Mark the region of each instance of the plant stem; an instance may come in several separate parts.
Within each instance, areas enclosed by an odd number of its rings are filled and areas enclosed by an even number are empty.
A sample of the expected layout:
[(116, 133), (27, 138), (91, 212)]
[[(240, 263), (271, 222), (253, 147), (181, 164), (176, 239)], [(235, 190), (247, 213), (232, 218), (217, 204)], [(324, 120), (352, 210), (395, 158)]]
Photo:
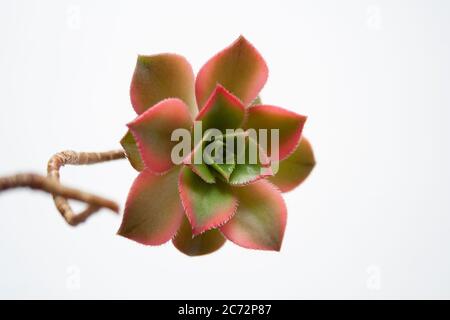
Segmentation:
[[(48, 174), (47, 177), (38, 174), (30, 173), (22, 173), (4, 177), (0, 177), (0, 192), (8, 189), (26, 187), (47, 192), (53, 195), (54, 201), (57, 208), (69, 225), (75, 226), (84, 221), (90, 216), (102, 208), (107, 208), (117, 213), (119, 212), (119, 207), (117, 203), (111, 200), (89, 193), (62, 185), (59, 180), (60, 176), (60, 168), (67, 164), (78, 165), (91, 164), (125, 158), (125, 154), (123, 150), (117, 150), (115, 151), (86, 153), (86, 152), (64, 151), (56, 154), (49, 160), (47, 170)], [(87, 208), (79, 214), (75, 214), (68, 202), (68, 199), (78, 200), (87, 204)]]

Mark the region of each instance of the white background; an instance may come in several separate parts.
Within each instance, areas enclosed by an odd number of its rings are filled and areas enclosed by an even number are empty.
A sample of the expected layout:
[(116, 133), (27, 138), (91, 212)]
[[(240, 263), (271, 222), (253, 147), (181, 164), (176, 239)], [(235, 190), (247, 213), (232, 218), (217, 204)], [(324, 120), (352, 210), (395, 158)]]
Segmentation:
[[(450, 3), (446, 1), (176, 1), (8, 1), (0, 3), (0, 175), (26, 170), (45, 173), (47, 159), (59, 150), (99, 151), (117, 148), (126, 125), (135, 115), (129, 100), (129, 85), (137, 54), (151, 54), (168, 51), (185, 55), (197, 71), (208, 58), (243, 34), (260, 50), (269, 65), (270, 75), (262, 94), (263, 100), (309, 116), (304, 134), (312, 140), (318, 163), (308, 181), (285, 197), (289, 211), (288, 224), (281, 253), (248, 251), (229, 243), (214, 255), (191, 259), (180, 253), (169, 243), (160, 247), (145, 247), (115, 235), (121, 218), (104, 211), (77, 228), (67, 226), (55, 209), (49, 195), (23, 190), (0, 194), (0, 298), (359, 298), (450, 298), (450, 167), (449, 91), (450, 85)], [(136, 174), (126, 160), (84, 168), (65, 168), (62, 174), (64, 182), (113, 198), (123, 203)]]

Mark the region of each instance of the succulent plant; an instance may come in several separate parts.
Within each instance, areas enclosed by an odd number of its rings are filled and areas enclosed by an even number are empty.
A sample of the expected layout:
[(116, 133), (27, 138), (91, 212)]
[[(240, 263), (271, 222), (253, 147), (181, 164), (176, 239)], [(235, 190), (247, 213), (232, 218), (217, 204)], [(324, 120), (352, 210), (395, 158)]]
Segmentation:
[[(146, 245), (160, 245), (171, 240), (176, 248), (190, 256), (207, 254), (217, 250), (228, 240), (244, 248), (280, 251), (286, 225), (287, 209), (281, 194), (295, 188), (309, 175), (315, 164), (314, 156), (309, 142), (301, 135), (306, 117), (276, 106), (262, 104), (259, 95), (268, 77), (268, 68), (262, 56), (242, 35), (235, 42), (214, 56), (201, 68), (196, 77), (188, 61), (182, 56), (169, 53), (138, 57), (130, 91), (132, 105), (138, 116), (128, 124), (129, 130), (121, 141), (131, 165), (140, 172), (130, 190), (126, 203), (124, 216), (118, 234)], [(178, 128), (195, 134), (188, 144), (189, 151), (181, 157), (182, 161), (174, 161), (173, 155), (178, 144), (173, 135)], [(278, 139), (276, 150), (269, 145), (263, 144), (249, 132), (268, 129), (266, 140)], [(250, 149), (257, 150), (257, 159), (251, 163), (248, 153)], [(244, 156), (238, 161), (238, 144), (244, 149)], [(213, 150), (214, 157), (205, 158), (205, 150)], [(226, 141), (233, 141), (231, 150)], [(225, 162), (216, 161), (220, 158), (227, 158)], [(216, 135), (209, 135), (215, 129)]]

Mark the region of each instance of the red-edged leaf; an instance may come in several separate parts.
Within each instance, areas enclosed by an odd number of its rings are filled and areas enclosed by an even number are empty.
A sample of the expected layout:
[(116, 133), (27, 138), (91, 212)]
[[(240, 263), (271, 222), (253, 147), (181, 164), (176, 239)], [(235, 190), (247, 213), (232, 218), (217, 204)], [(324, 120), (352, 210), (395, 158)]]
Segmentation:
[(139, 172), (144, 170), (145, 166), (140, 155), (136, 142), (131, 132), (127, 130), (127, 132), (123, 137), (120, 142), (122, 146), (123, 147), (127, 158), (132, 166)]
[(270, 167), (264, 167), (258, 164), (237, 164), (234, 169), (229, 180), (229, 184), (236, 186), (241, 186), (250, 184), (267, 177), (271, 177), (273, 175), (272, 171)]
[(235, 156), (232, 151), (227, 149), (225, 142), (222, 137), (215, 140), (208, 145), (214, 149), (214, 155), (205, 155), (211, 168), (224, 179), (227, 181), (229, 181), (230, 176), (233, 171), (235, 167)]
[(238, 198), (239, 204), (236, 213), (230, 221), (220, 228), (225, 237), (236, 244), (245, 248), (280, 251), (286, 223), (287, 211), (286, 207), (280, 192), (275, 187), (265, 180), (261, 180), (244, 187), (232, 188)]
[(264, 60), (257, 50), (241, 35), (236, 41), (209, 60), (200, 70), (197, 76), (195, 86), (197, 102), (200, 109), (204, 106), (208, 98), (218, 83), (222, 85), (241, 100), (244, 105), (248, 105), (255, 99), (267, 80), (268, 74), (268, 69)]
[(177, 183), (180, 168), (176, 167), (164, 175), (156, 175), (146, 170), (140, 173), (134, 182), (130, 190), (126, 204), (124, 216), (118, 234), (143, 244), (150, 245), (159, 245), (164, 243), (172, 238), (180, 226), (184, 213), (178, 192)]
[(217, 85), (215, 89), (207, 101), (205, 105), (196, 117), (196, 121), (202, 121), (202, 126), (203, 132), (211, 128), (220, 129), (224, 134), (226, 129), (235, 129), (241, 127), (245, 113), (245, 108), (241, 101), (230, 93), (223, 87), (221, 85)]
[(179, 190), (181, 199), (187, 216), (191, 224), (194, 236), (206, 231), (218, 227), (230, 219), (235, 213), (237, 205), (237, 201), (235, 197), (226, 186), (218, 181), (214, 184), (209, 184), (203, 181), (199, 176), (194, 173), (187, 167), (183, 167), (180, 174), (179, 181)]
[[(203, 152), (206, 141), (209, 139), (209, 134), (205, 134), (202, 139), (194, 148), (188, 156), (183, 160), (183, 164), (187, 166), (203, 180), (208, 183), (213, 183), (216, 181), (214, 176), (208, 167), (203, 160)], [(196, 162), (196, 159), (202, 160)]]
[(157, 103), (167, 98), (178, 98), (185, 102), (189, 107), (192, 117), (197, 113), (197, 110), (194, 93), (194, 76), (191, 65), (184, 57), (174, 54), (165, 53), (156, 55), (146, 56), (138, 56), (137, 62), (131, 84), (130, 91), (131, 102), (137, 114), (141, 114)]
[(172, 132), (176, 129), (180, 128), (189, 129), (192, 123), (187, 107), (180, 99), (170, 98), (160, 102), (139, 116), (128, 125), (134, 137), (137, 142), (140, 153), (146, 167), (156, 173), (161, 173), (167, 171), (174, 165), (171, 159), (171, 154), (172, 148), (179, 142), (171, 141)]
[(258, 105), (248, 109), (246, 124), (244, 125), (246, 129), (254, 129), (258, 132), (259, 129), (267, 129), (267, 153), (271, 158), (275, 158), (271, 151), (271, 129), (279, 129), (279, 154), (278, 159), (282, 160), (289, 156), (294, 151), (298, 144), (300, 139), (304, 124), (307, 118), (306, 117), (284, 109), (283, 108), (267, 105)]
[[(273, 175), (267, 155), (265, 150), (260, 147), (255, 139), (256, 137), (249, 136), (247, 132), (245, 132), (245, 145), (244, 143), (245, 151), (245, 156), (244, 163), (238, 160), (238, 156), (235, 162), (237, 162), (231, 175), (229, 181), (230, 184), (235, 186), (246, 185), (252, 183), (269, 176)], [(255, 155), (253, 157), (249, 156), (251, 152)], [(239, 135), (235, 138), (238, 139)], [(238, 149), (235, 150), (239, 153)]]
[(302, 136), (299, 146), (296, 149), (289, 157), (279, 163), (278, 171), (275, 175), (269, 178), (269, 181), (276, 185), (282, 192), (287, 192), (295, 188), (303, 182), (308, 177), (315, 165), (315, 157), (311, 145), (307, 139)]
[(201, 234), (194, 237), (192, 233), (191, 226), (188, 220), (185, 217), (181, 226), (176, 235), (172, 241), (175, 247), (183, 253), (189, 256), (196, 256), (205, 255), (216, 251), (222, 247), (226, 240), (218, 229), (209, 230)]

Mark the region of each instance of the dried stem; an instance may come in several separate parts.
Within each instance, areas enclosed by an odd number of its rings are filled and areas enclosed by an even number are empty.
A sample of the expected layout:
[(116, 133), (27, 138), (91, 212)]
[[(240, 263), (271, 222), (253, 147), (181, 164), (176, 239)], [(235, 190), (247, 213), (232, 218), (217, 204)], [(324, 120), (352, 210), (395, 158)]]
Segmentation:
[[(125, 154), (123, 150), (114, 150), (116, 151), (100, 152), (86, 152), (64, 151), (56, 154), (48, 161), (47, 171), (48, 177), (54, 181), (59, 183), (60, 175), (59, 171), (61, 167), (67, 164), (76, 165), (82, 165), (93, 164), (101, 162), (116, 160), (125, 158)], [(86, 209), (79, 214), (75, 214), (67, 200), (63, 195), (53, 194), (54, 202), (56, 207), (68, 223), (74, 226), (84, 221), (93, 214), (103, 207), (109, 208), (118, 213), (118, 208), (117, 203), (115, 209), (109, 207), (107, 202), (101, 203), (101, 204), (90, 201), (85, 201), (88, 205)]]
[[(97, 153), (93, 153), (66, 151), (55, 154), (48, 162), (48, 177), (32, 173), (23, 173), (4, 177), (0, 177), (0, 192), (10, 189), (17, 188), (26, 187), (47, 192), (53, 195), (55, 204), (58, 209), (68, 224), (74, 226), (86, 220), (88, 217), (102, 208), (107, 208), (115, 212), (119, 212), (119, 206), (114, 201), (82, 191), (77, 189), (64, 186), (59, 181), (60, 176), (59, 171), (61, 167), (67, 164), (80, 165), (87, 164), (91, 164), (125, 158), (125, 153), (121, 150)], [(78, 200), (87, 204), (87, 208), (79, 214), (75, 214), (68, 202), (68, 199)]]
[(57, 181), (41, 175), (32, 173), (21, 173), (10, 176), (0, 178), (0, 191), (4, 191), (9, 189), (25, 187), (37, 190), (41, 190), (62, 197), (81, 201), (97, 207), (104, 207), (116, 212), (118, 211), (118, 205), (114, 202), (110, 200), (81, 191), (80, 190), (64, 186)]

